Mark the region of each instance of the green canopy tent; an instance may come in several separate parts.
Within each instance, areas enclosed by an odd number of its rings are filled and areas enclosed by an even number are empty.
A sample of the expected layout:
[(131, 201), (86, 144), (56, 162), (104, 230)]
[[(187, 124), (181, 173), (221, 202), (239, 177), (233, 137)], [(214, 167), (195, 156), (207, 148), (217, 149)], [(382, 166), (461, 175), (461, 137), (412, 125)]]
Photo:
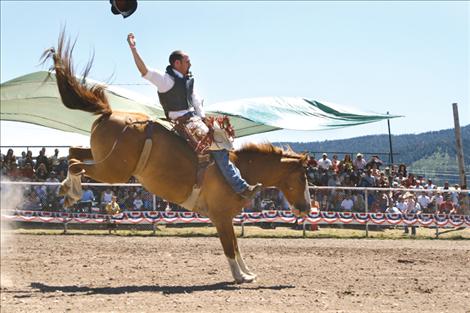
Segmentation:
[[(354, 112), (334, 104), (296, 97), (268, 97), (244, 99), (216, 103), (205, 107), (207, 114), (212, 115), (224, 114), (229, 116), (234, 127), (237, 137), (283, 129), (298, 130), (323, 130), (364, 124), (399, 117), (395, 115)], [(96, 116), (86, 112), (68, 109), (62, 104), (55, 80), (55, 74), (44, 71), (40, 71), (16, 78), (1, 84), (1, 120), (25, 122), (60, 130), (88, 135)], [(124, 89), (113, 86), (108, 86), (106, 93), (112, 108), (119, 111), (140, 112), (148, 115), (152, 118), (164, 118), (163, 110), (159, 104), (152, 103), (149, 99)], [(88, 78), (87, 83), (99, 83)]]

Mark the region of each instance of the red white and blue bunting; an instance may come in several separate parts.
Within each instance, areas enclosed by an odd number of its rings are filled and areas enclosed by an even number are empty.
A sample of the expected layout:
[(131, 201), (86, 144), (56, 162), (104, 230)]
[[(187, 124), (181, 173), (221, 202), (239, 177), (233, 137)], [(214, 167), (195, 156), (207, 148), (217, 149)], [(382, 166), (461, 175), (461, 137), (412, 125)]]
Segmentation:
[[(403, 225), (407, 226), (470, 227), (470, 215), (422, 214), (370, 213), (346, 212), (328, 212), (322, 211), (310, 214), (303, 218), (298, 218), (289, 211), (266, 211), (264, 212), (251, 212), (243, 213), (234, 218), (234, 224), (272, 223), (325, 224), (359, 224), (380, 225)], [(2, 219), (19, 222), (64, 223), (93, 224), (103, 224), (111, 220), (117, 224), (173, 224), (182, 223), (186, 224), (199, 223), (211, 223), (208, 218), (193, 212), (154, 211), (136, 212), (126, 212), (111, 216), (100, 214), (55, 212), (17, 210), (13, 215), (2, 215)]]

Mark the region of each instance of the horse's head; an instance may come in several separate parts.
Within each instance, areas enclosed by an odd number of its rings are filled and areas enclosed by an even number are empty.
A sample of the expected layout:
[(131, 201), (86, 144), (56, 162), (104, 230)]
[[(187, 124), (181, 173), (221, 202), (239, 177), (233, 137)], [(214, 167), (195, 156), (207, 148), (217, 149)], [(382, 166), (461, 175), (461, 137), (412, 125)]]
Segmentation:
[(307, 169), (308, 156), (306, 155), (301, 155), (283, 156), (281, 159), (281, 165), (279, 169), (280, 170), (281, 178), (278, 188), (282, 191), (289, 203), (292, 212), (297, 216), (304, 216), (308, 214), (311, 208), (310, 201), (310, 197), (306, 173)]
[(308, 154), (298, 154), (291, 150), (286, 151), (269, 143), (262, 143), (260, 144), (246, 144), (240, 149), (235, 152), (237, 156), (237, 165), (248, 180), (252, 182), (260, 182), (267, 186), (274, 186), (281, 190), (289, 203), (292, 212), (297, 216), (306, 216), (310, 211), (310, 199), (307, 180), (307, 172)]

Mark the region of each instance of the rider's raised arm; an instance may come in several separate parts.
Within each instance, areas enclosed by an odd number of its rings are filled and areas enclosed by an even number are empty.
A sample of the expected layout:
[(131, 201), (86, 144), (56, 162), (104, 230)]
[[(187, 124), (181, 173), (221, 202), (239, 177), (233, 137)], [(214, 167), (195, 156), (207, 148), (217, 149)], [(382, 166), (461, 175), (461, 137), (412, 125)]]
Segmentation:
[(135, 63), (138, 69), (142, 76), (144, 76), (147, 74), (148, 70), (145, 64), (137, 51), (135, 37), (133, 33), (129, 33), (127, 37), (127, 41), (131, 50)]

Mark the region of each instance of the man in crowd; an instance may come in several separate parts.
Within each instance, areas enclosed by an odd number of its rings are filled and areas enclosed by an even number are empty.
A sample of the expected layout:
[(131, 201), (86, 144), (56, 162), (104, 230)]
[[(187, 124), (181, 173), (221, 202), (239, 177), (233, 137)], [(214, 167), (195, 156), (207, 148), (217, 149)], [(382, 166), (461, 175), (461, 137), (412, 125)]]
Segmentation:
[(332, 165), (332, 162), (328, 157), (327, 153), (323, 153), (322, 156), (322, 158), (317, 161), (317, 165), (319, 169), (325, 172), (329, 170)]

